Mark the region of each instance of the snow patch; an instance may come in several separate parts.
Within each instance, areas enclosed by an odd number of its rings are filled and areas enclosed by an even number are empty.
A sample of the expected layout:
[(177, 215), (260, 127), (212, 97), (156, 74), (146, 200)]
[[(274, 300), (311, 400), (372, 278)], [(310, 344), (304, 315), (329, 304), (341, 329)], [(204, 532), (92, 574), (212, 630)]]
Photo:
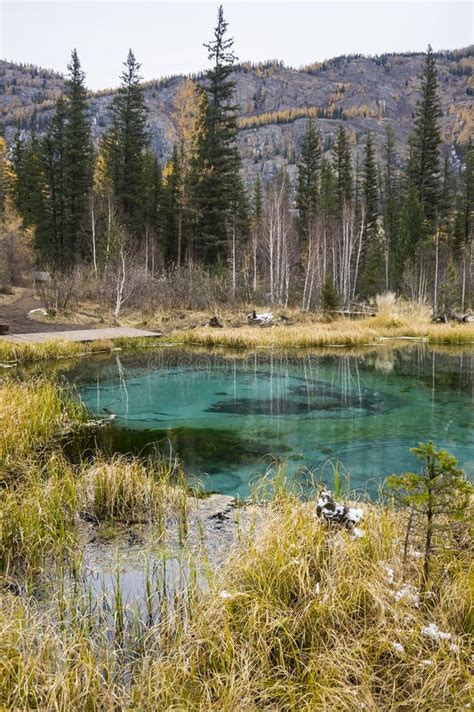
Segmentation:
[(426, 636), (438, 641), (443, 640), (448, 640), (452, 637), (450, 633), (441, 631), (435, 623), (430, 623), (429, 625), (422, 628), (421, 633)]
[(419, 606), (419, 594), (417, 590), (412, 584), (406, 584), (399, 589), (399, 590), (392, 592), (397, 602), (402, 600), (413, 605), (417, 607)]

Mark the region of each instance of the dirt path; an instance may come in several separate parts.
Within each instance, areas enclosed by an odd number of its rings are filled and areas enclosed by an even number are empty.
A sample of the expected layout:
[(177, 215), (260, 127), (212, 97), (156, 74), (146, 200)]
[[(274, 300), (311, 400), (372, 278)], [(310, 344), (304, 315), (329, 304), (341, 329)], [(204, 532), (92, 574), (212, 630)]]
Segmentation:
[[(28, 318), (28, 312), (33, 309), (41, 308), (41, 303), (35, 296), (34, 291), (30, 289), (26, 289), (19, 295), (18, 299), (10, 303), (0, 304), (0, 323), (5, 323), (9, 325), (9, 334), (16, 334), (46, 332), (69, 331), (84, 328), (84, 325), (65, 323), (41, 321), (34, 319)], [(96, 322), (87, 323), (87, 328), (96, 328)]]

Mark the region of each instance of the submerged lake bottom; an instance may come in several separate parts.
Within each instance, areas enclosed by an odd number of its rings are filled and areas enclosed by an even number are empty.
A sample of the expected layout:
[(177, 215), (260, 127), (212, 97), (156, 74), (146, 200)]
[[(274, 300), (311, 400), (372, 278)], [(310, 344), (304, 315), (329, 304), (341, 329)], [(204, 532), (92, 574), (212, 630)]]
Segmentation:
[(102, 445), (107, 451), (148, 455), (159, 450), (179, 454), (192, 484), (200, 483), (205, 490), (245, 498), (275, 460), (285, 461), (289, 476), (297, 477), (303, 484), (317, 478), (331, 486), (336, 468), (348, 475), (351, 489), (375, 499), (386, 475), (421, 468), (409, 448), (430, 439), (456, 456), (461, 467), (471, 476), (474, 471), (473, 401), (474, 352), (457, 354), (431, 351), (424, 344), (399, 349), (329, 354), (323, 353), (298, 356), (281, 353), (244, 355), (236, 357), (207, 353), (183, 352), (164, 348), (137, 354), (116, 353), (108, 357), (87, 357), (67, 373), (68, 380), (75, 385), (82, 401), (93, 416), (111, 417), (110, 424), (101, 432)]

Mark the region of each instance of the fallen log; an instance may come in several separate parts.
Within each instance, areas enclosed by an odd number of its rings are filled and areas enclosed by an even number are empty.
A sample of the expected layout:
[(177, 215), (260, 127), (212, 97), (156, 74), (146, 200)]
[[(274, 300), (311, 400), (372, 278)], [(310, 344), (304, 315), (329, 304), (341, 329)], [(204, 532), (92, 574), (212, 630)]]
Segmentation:
[(268, 325), (273, 322), (273, 312), (258, 313), (258, 315), (254, 309), (250, 314), (247, 315), (247, 320), (250, 325), (260, 326), (264, 326)]
[(355, 310), (343, 309), (339, 309), (337, 310), (329, 310), (325, 313), (333, 314), (337, 314), (351, 317), (352, 316), (370, 316), (372, 317), (376, 316), (376, 312), (367, 310), (359, 311)]
[(474, 320), (474, 318), (469, 312), (461, 315), (451, 312), (443, 312), (438, 314), (434, 314), (432, 318), (432, 322), (437, 323), (444, 323), (446, 324), (450, 321), (454, 321), (458, 323), (469, 323)]

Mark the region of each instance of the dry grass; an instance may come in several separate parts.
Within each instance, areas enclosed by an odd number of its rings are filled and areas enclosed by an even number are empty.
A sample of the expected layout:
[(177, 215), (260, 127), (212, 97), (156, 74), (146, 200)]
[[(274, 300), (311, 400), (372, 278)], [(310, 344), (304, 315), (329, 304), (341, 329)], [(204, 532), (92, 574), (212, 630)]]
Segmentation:
[(7, 306), (14, 303), (20, 299), (27, 290), (25, 288), (17, 287), (13, 287), (8, 293), (0, 292), (0, 307)]
[[(200, 603), (183, 638), (170, 643), (159, 658), (147, 655), (132, 693), (134, 709), (239, 710), (329, 710), (462, 709), (469, 699), (469, 668), (467, 615), (469, 604), (468, 558), (456, 560), (444, 581), (439, 597), (428, 608), (418, 607), (409, 599), (395, 595), (406, 583), (417, 586), (419, 573), (415, 562), (405, 571), (401, 563), (402, 535), (399, 516), (375, 507), (369, 509), (364, 538), (355, 540), (346, 532), (332, 528), (316, 519), (313, 504), (306, 505), (291, 499), (274, 503), (269, 510), (265, 530), (256, 542), (236, 553), (222, 572), (218, 584)], [(433, 622), (452, 635), (450, 641), (434, 641), (422, 633), (422, 628)], [(393, 569), (393, 584), (388, 581), (387, 570)]]
[[(223, 711), (282, 710), (366, 710), (373, 712), (400, 710), (464, 710), (470, 695), (469, 643), (470, 567), (468, 553), (459, 549), (444, 562), (443, 586), (427, 607), (408, 596), (397, 595), (405, 586), (419, 583), (419, 561), (413, 558), (405, 569), (401, 560), (403, 534), (400, 517), (390, 510), (367, 506), (364, 537), (356, 540), (347, 532), (316, 519), (313, 502), (304, 504), (281, 492), (279, 498), (267, 507), (265, 527), (256, 540), (246, 539), (224, 566), (210, 590), (198, 600), (190, 598), (185, 621), (179, 610), (147, 627), (138, 617), (113, 635), (101, 611), (87, 605), (87, 594), (61, 588), (49, 611), (29, 600), (0, 591), (0, 709), (83, 710), (115, 709)], [(109, 602), (109, 621), (124, 623), (121, 599), (116, 594)], [(451, 638), (437, 641), (423, 633), (423, 628), (434, 623)]]
[(187, 495), (185, 475), (179, 463), (172, 459), (157, 459), (147, 465), (138, 459), (119, 457), (108, 460), (99, 455), (93, 461), (74, 466), (63, 456), (61, 440), (66, 433), (72, 438), (85, 419), (84, 408), (72, 398), (70, 393), (55, 383), (42, 380), (19, 382), (9, 379), (0, 384), (0, 412), (2, 425), (0, 433), (0, 572), (8, 572), (18, 566), (25, 572), (43, 567), (52, 554), (68, 556), (74, 539), (75, 524), (81, 515), (95, 521), (132, 522), (157, 521), (162, 524), (165, 518), (165, 510), (176, 512), (184, 530), (186, 529)]
[(262, 328), (245, 326), (237, 329), (216, 329), (205, 327), (183, 332), (176, 332), (167, 338), (176, 344), (187, 345), (199, 344), (208, 347), (259, 348), (309, 348), (325, 346), (372, 346), (380, 343), (387, 339), (421, 339), (433, 344), (467, 344), (474, 343), (474, 324), (445, 324), (435, 325), (423, 322), (417, 323), (407, 322), (393, 324), (393, 317), (379, 316), (358, 321), (342, 319), (329, 323), (312, 323)]
[[(255, 539), (252, 531), (232, 553), (208, 591), (197, 600), (195, 586), (186, 590), (175, 609), (154, 607), (159, 613), (150, 624), (140, 612), (127, 619), (119, 586), (105, 608), (93, 604), (90, 590), (81, 588), (77, 527), (80, 516), (96, 522), (155, 522), (159, 533), (169, 512), (176, 511), (186, 534), (186, 495), (183, 472), (172, 459), (149, 465), (128, 458), (98, 459), (74, 468), (52, 445), (56, 436), (83, 417), (57, 385), (38, 381), (18, 384), (11, 380), (0, 384), (0, 462), (23, 472), (19, 481), (5, 480), (0, 499), (0, 709), (25, 710), (193, 710), (201, 712), (250, 712), (260, 710), (364, 710), (371, 712), (402, 710), (462, 710), (468, 705), (470, 691), (469, 642), (472, 635), (472, 562), (465, 533), (436, 560), (439, 582), (430, 600), (417, 602), (412, 593), (419, 587), (421, 562), (415, 555), (403, 565), (404, 518), (391, 509), (367, 504), (363, 538), (356, 538), (343, 529), (328, 525), (316, 517), (314, 502), (301, 502), (278, 481), (273, 501), (265, 506), (265, 523)], [(51, 601), (22, 595), (23, 588), (48, 573), (57, 592)], [(437, 641), (422, 630), (433, 623), (451, 637)], [(157, 591), (147, 582), (147, 602)]]
[(123, 337), (112, 340), (98, 340), (90, 342), (62, 342), (52, 337), (52, 341), (41, 343), (24, 343), (18, 344), (0, 340), (0, 364), (29, 363), (52, 359), (58, 359), (71, 358), (89, 355), (95, 353), (109, 353), (116, 349), (127, 351), (134, 350), (139, 350), (156, 346), (159, 340), (152, 338), (143, 338)]
[(52, 561), (56, 556), (61, 559), (70, 555), (74, 545), (75, 517), (78, 505), (78, 491), (77, 482), (72, 470), (60, 455), (53, 454), (42, 467), (36, 463), (30, 463), (20, 484), (3, 490), (0, 505), (0, 573), (7, 577), (13, 574), (20, 574), (27, 579), (43, 568), (48, 560)]
[(10, 380), (1, 383), (0, 392), (0, 480), (15, 469), (21, 470), (25, 461), (70, 429), (73, 423), (84, 420), (84, 410), (70, 396), (66, 391), (56, 384), (40, 379), (21, 383)]
[(82, 478), (82, 501), (81, 512), (90, 520), (130, 523), (157, 521), (162, 522), (165, 516), (164, 507), (171, 509), (186, 509), (186, 478), (179, 462), (171, 457), (167, 459), (157, 459), (145, 463), (135, 458), (117, 456), (109, 460), (100, 458), (93, 463), (85, 466)]

